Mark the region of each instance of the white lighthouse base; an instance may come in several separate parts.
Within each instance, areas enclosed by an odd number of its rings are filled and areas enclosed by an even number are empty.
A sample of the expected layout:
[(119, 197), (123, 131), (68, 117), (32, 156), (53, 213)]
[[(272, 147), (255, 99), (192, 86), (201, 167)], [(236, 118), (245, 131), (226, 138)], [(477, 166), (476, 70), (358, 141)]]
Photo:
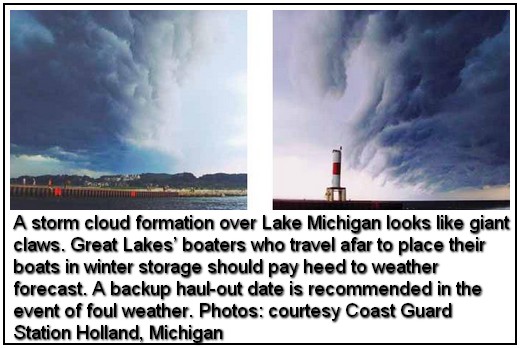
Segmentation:
[(344, 187), (328, 187), (325, 194), (327, 202), (328, 201), (346, 201), (346, 188)]

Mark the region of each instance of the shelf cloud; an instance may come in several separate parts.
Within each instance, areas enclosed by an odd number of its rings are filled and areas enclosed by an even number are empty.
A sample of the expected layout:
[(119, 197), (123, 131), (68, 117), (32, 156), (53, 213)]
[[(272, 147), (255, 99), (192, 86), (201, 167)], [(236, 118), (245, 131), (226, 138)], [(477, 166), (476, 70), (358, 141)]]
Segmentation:
[[(238, 138), (246, 132), (246, 82), (241, 77), (246, 75), (246, 16), (244, 11), (11, 11), (11, 42), (10, 46), (11, 68), (11, 158), (18, 158), (18, 163), (42, 156), (57, 160), (70, 170), (124, 173), (192, 171), (198, 173), (222, 171), (244, 172), (246, 167), (246, 146), (228, 146), (229, 139)], [(10, 169), (12, 174), (22, 174), (25, 169), (22, 164)]]
[[(295, 12), (277, 11), (275, 17), (275, 122), (275, 155), (286, 155), (291, 143), (313, 142), (318, 146), (335, 146), (342, 143), (345, 148), (344, 156), (348, 170), (363, 171), (384, 184), (389, 183), (410, 187), (426, 192), (451, 192), (457, 190), (509, 185), (510, 157), (510, 28), (508, 11), (309, 11)], [(285, 131), (289, 106), (299, 103), (302, 108), (313, 110), (313, 115), (300, 114), (300, 120), (293, 120), (296, 127), (310, 127), (292, 137)], [(307, 136), (313, 126), (312, 132), (319, 135)]]

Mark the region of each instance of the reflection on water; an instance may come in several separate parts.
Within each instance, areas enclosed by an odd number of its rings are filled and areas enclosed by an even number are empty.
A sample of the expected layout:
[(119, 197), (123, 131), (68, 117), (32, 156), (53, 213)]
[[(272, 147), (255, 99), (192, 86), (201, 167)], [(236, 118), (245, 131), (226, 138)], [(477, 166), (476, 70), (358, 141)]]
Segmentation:
[(50, 197), (46, 198), (37, 198), (11, 197), (11, 209), (14, 210), (118, 210), (243, 210), (247, 209), (247, 197), (243, 196), (239, 197), (176, 197), (154, 198), (75, 198), (71, 197), (63, 198)]

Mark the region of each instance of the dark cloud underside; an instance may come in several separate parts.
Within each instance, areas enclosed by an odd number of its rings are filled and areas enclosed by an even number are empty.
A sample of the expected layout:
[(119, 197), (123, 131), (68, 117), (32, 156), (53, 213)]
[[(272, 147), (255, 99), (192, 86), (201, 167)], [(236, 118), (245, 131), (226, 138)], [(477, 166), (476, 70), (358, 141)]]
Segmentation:
[[(46, 156), (61, 161), (74, 161), (75, 166), (91, 170), (116, 172), (170, 170), (176, 160), (190, 158), (179, 148), (205, 141), (200, 136), (187, 139), (181, 130), (183, 124), (204, 124), (204, 120), (193, 117), (194, 103), (181, 103), (182, 97), (189, 98), (198, 91), (197, 87), (185, 87), (188, 76), (195, 75), (193, 85), (205, 78), (204, 74), (190, 74), (203, 70), (207, 75), (207, 92), (199, 98), (202, 104), (215, 105), (209, 98), (228, 100), (214, 107), (223, 128), (232, 129), (228, 126), (237, 115), (231, 113), (242, 114), (241, 103), (233, 90), (240, 88), (227, 83), (226, 77), (233, 78), (245, 68), (245, 53), (232, 51), (234, 47), (242, 47), (245, 34), (231, 31), (237, 27), (245, 33), (240, 17), (229, 11), (11, 11), (11, 87), (11, 141), (12, 155)], [(219, 67), (221, 56), (231, 55), (237, 59)], [(224, 141), (229, 134), (220, 131), (219, 146), (225, 147)]]
[(368, 63), (375, 64), (373, 85), (370, 91), (369, 101), (360, 114), (355, 117), (355, 138), (351, 143), (352, 149), (347, 155), (352, 166), (361, 167), (368, 165), (369, 159), (363, 158), (369, 145), (374, 145), (387, 156), (382, 173), (394, 180), (414, 184), (420, 184), (442, 191), (468, 187), (481, 187), (485, 185), (503, 185), (509, 183), (510, 127), (509, 17), (507, 11), (390, 11), (373, 13), (348, 11), (336, 13), (342, 24), (341, 30), (330, 33), (331, 39), (342, 42), (332, 48), (322, 47), (327, 52), (324, 67), (322, 88), (323, 94), (349, 91), (353, 86), (345, 87), (349, 71), (346, 63), (355, 50), (363, 46), (369, 56), (364, 57)]

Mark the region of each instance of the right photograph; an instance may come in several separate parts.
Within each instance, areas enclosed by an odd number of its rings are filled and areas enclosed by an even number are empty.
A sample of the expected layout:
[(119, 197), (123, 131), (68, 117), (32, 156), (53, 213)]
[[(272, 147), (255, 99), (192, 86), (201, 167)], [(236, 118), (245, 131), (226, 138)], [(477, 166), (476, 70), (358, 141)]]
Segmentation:
[(273, 209), (291, 210), (300, 209), (318, 210), (323, 209), (509, 209), (510, 205), (511, 100), (510, 95), (510, 11), (474, 10), (450, 11), (428, 10), (362, 11), (274, 11), (273, 104), (273, 159)]

